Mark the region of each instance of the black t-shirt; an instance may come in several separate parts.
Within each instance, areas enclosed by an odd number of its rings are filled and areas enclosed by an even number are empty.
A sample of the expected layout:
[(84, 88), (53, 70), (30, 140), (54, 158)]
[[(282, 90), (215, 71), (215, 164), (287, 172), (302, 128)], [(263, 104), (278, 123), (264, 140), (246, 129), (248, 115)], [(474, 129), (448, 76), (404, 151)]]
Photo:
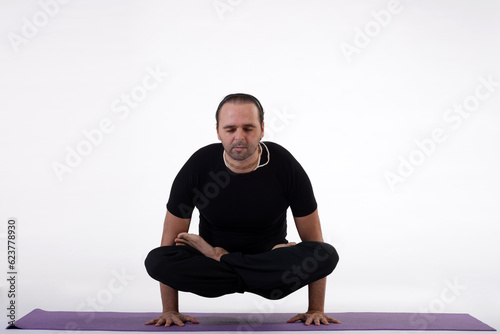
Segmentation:
[(170, 213), (181, 218), (191, 218), (195, 206), (200, 214), (199, 233), (210, 245), (221, 247), (231, 252), (256, 253), (269, 250), (278, 243), (286, 243), (286, 212), (289, 206), (294, 217), (307, 216), (315, 211), (317, 206), (310, 180), (298, 161), (284, 148), (276, 143), (266, 142), (262, 145), (261, 165), (269, 163), (250, 173), (236, 174), (226, 167), (223, 158), (223, 144), (211, 144), (195, 152), (178, 173), (173, 183), (167, 207)]

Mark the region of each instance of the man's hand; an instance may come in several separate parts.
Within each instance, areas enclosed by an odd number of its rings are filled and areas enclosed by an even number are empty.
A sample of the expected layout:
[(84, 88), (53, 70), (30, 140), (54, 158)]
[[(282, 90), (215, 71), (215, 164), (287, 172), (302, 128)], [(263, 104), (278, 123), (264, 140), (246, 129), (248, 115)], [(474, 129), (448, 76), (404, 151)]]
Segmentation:
[(157, 327), (162, 326), (169, 327), (172, 325), (177, 325), (183, 327), (185, 322), (190, 322), (194, 324), (199, 324), (199, 322), (193, 317), (176, 312), (172, 311), (169, 312), (165, 312), (158, 318), (152, 320), (146, 323), (146, 325), (154, 325)]
[(308, 326), (314, 323), (316, 326), (320, 326), (321, 324), (325, 325), (329, 325), (331, 323), (341, 324), (341, 322), (335, 319), (328, 316), (323, 312), (317, 311), (308, 311), (308, 312), (300, 314), (299, 314), (286, 322), (291, 323), (301, 320), (300, 321), (304, 322), (306, 326)]
[(209, 244), (200, 236), (195, 234), (185, 233), (184, 232), (179, 234), (175, 240), (175, 245), (179, 246), (186, 245), (190, 246), (201, 252), (205, 256), (213, 259), (220, 262), (221, 255), (229, 254), (229, 252), (224, 249), (220, 247), (213, 247)]
[(289, 247), (294, 246), (297, 244), (294, 242), (289, 242), (291, 243), (283, 244), (278, 244), (273, 247), (272, 250), (284, 247)]

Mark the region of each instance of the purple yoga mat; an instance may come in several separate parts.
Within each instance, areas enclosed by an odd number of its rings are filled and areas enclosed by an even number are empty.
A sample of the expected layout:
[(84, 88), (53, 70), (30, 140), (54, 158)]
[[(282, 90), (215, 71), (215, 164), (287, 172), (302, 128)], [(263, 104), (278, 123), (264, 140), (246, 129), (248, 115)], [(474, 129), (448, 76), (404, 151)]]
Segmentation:
[(184, 327), (173, 326), (169, 328), (143, 325), (144, 323), (158, 316), (159, 313), (93, 312), (48, 312), (40, 309), (36, 309), (19, 320), (10, 328), (74, 331), (183, 331), (191, 332), (198, 331), (240, 332), (271, 331), (305, 331), (390, 330), (416, 330), (469, 331), (494, 331), (496, 330), (467, 314), (422, 314), (400, 313), (368, 313), (358, 312), (327, 314), (343, 322), (340, 324), (331, 324), (327, 326), (307, 326), (299, 322), (290, 324), (285, 322), (296, 314), (289, 313), (271, 313), (267, 314), (259, 313), (185, 313), (197, 318), (200, 324), (187, 323)]

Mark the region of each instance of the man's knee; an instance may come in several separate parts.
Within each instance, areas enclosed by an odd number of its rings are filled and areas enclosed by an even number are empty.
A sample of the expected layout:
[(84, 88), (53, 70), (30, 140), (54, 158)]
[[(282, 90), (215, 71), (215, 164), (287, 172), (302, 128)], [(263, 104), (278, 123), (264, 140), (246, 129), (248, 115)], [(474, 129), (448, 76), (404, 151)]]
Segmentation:
[(151, 277), (157, 280), (161, 281), (166, 279), (168, 273), (172, 271), (173, 267), (177, 265), (178, 261), (181, 261), (186, 258), (190, 256), (191, 253), (189, 247), (185, 246), (163, 246), (152, 250), (148, 255), (145, 260), (145, 266), (148, 273)]
[(323, 276), (330, 274), (336, 267), (339, 260), (339, 256), (335, 248), (331, 245), (327, 243), (323, 242), (314, 242), (303, 242), (304, 246), (309, 248), (311, 255), (308, 259), (311, 263), (316, 263), (319, 270)]
[(325, 257), (324, 265), (326, 268), (328, 272), (328, 274), (332, 272), (336, 267), (338, 263), (339, 260), (339, 256), (335, 248), (331, 245), (327, 243), (320, 243), (318, 247), (318, 248), (315, 249), (315, 255)]
[(151, 277), (157, 280), (160, 274), (160, 272), (162, 265), (162, 260), (163, 256), (161, 254), (161, 248), (157, 248), (150, 251), (145, 260), (145, 264), (146, 270)]
[(282, 273), (281, 278), (283, 285), (275, 289), (270, 292), (266, 290), (264, 292), (258, 291), (257, 293), (266, 298), (273, 300), (280, 299), (285, 297), (306, 285), (310, 284), (327, 276), (335, 269), (339, 260), (338, 254), (335, 248), (329, 244), (323, 242), (308, 241), (298, 244), (297, 246), (302, 257), (298, 262)]

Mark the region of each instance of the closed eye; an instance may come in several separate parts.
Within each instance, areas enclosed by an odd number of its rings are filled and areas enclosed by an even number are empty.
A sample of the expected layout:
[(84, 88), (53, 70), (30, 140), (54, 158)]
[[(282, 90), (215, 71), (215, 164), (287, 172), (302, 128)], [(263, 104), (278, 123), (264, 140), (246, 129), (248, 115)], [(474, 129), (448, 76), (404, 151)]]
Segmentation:
[[(247, 132), (251, 132), (252, 131), (256, 128), (255, 126), (250, 124), (251, 125), (246, 125), (243, 127), (243, 131)], [(237, 127), (233, 126), (227, 126), (223, 128), (226, 132), (231, 133), (236, 131), (237, 129)]]

